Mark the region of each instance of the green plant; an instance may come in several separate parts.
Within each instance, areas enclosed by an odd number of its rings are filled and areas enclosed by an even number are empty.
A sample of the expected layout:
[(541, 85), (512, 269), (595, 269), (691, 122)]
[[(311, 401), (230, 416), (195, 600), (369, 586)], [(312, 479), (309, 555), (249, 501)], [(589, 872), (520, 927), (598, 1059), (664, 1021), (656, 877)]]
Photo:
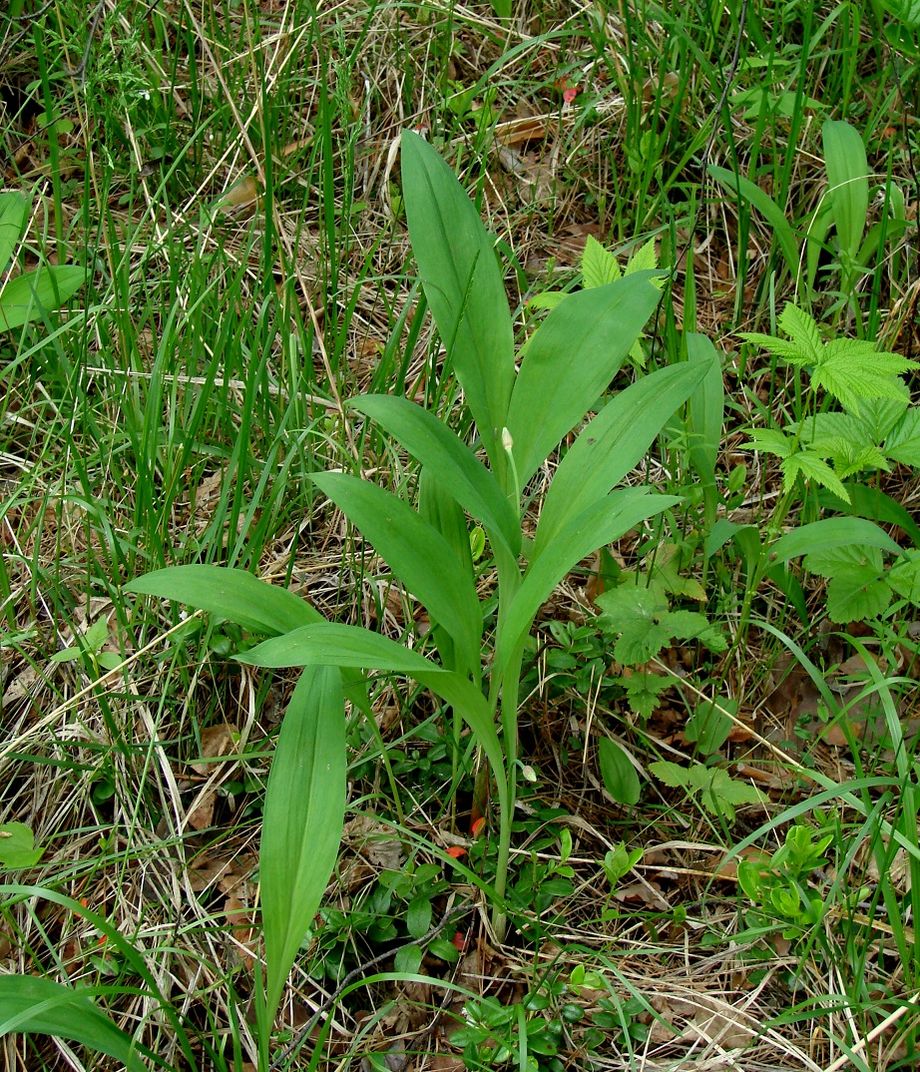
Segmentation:
[[(559, 581), (583, 558), (679, 500), (637, 488), (612, 490), (644, 454), (667, 419), (684, 403), (709, 368), (705, 362), (679, 364), (649, 374), (605, 403), (565, 454), (545, 495), (533, 540), (522, 535), (526, 487), (544, 461), (595, 407), (660, 298), (645, 272), (571, 297), (555, 309), (529, 340), (515, 372), (511, 319), (491, 238), (450, 170), (417, 135), (406, 133), (402, 142), (403, 187), (411, 240), (430, 307), (463, 391), (490, 468), (434, 414), (398, 396), (366, 395), (352, 401), (350, 409), (378, 423), (423, 465), (418, 511), (386, 490), (344, 473), (318, 473), (312, 479), (373, 545), (397, 578), (428, 610), (440, 663), (365, 629), (321, 621), (317, 612), (291, 594), (261, 584), (249, 574), (202, 567), (176, 567), (148, 575), (127, 589), (181, 600), (275, 637), (236, 657), (252, 666), (305, 668), (285, 717), (267, 790), (262, 841), (262, 900), (268, 974), (262, 1018), (263, 1044), (291, 964), (332, 870), (344, 808), (344, 686), (360, 690), (361, 672), (375, 670), (412, 676), (453, 708), (457, 740), (461, 721), (470, 726), (490, 765), (499, 800), (499, 844), (492, 926), (502, 936), (518, 767), (517, 725), (522, 654), (537, 611)], [(477, 520), (488, 537), (497, 573), (498, 611), (491, 650), (483, 644), (485, 610), (476, 593), (466, 514)]]
[(561, 1072), (563, 1065), (557, 1056), (563, 1033), (562, 1021), (556, 1018), (548, 1019), (537, 1014), (547, 1008), (549, 1001), (548, 995), (537, 992), (526, 995), (521, 1002), (505, 1006), (492, 996), (468, 1001), (464, 1007), (464, 1024), (450, 1035), (452, 1044), (463, 1048), (463, 1061), (469, 1072), (479, 1072), (508, 1065), (512, 1062), (525, 1072)]
[(649, 770), (663, 783), (674, 788), (682, 788), (712, 816), (721, 817), (730, 822), (734, 820), (736, 806), (760, 803), (765, 799), (763, 794), (755, 785), (733, 778), (724, 767), (695, 762), (686, 767), (669, 761), (655, 761), (649, 765)]
[(18, 192), (1, 192), (0, 197), (0, 331), (9, 331), (41, 318), (60, 307), (70, 299), (86, 280), (86, 271), (81, 267), (69, 265), (42, 265), (35, 269), (12, 276), (11, 272), (16, 250), (27, 224), (30, 207), (29, 199)]
[(757, 907), (751, 914), (749, 931), (738, 939), (779, 931), (785, 939), (799, 939), (805, 931), (818, 925), (825, 914), (823, 898), (807, 885), (813, 873), (829, 865), (824, 854), (834, 840), (833, 834), (818, 834), (809, 827), (798, 824), (788, 829), (784, 844), (768, 858), (739, 860), (737, 867), (738, 882), (747, 898)]

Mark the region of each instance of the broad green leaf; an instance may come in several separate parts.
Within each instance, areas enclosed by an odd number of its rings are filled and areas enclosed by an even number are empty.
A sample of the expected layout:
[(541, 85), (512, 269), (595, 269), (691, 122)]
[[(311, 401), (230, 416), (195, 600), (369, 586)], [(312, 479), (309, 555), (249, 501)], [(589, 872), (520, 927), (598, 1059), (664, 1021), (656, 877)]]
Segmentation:
[(699, 364), (704, 370), (703, 379), (693, 390), (688, 400), (689, 459), (705, 488), (715, 488), (715, 470), (721, 444), (724, 415), (724, 384), (719, 356), (709, 339), (699, 333), (690, 333), (687, 337), (688, 362), (692, 366)]
[[(473, 558), (465, 515), (460, 506), (450, 493), (448, 484), (431, 473), (427, 467), (423, 467), (420, 474), (418, 493), (418, 510), (420, 517), (444, 536), (465, 573), (472, 579), (474, 578)], [(454, 643), (449, 633), (437, 623), (431, 623), (431, 632), (441, 660), (446, 668), (458, 669)]]
[(915, 605), (920, 605), (920, 550), (907, 552), (896, 562), (892, 566), (887, 576), (888, 582), (895, 593)]
[(29, 200), (19, 192), (11, 191), (0, 193), (0, 279), (7, 270), (26, 223), (29, 209)]
[(642, 459), (668, 419), (707, 375), (707, 366), (702, 362), (688, 362), (667, 367), (643, 377), (616, 395), (582, 431), (559, 465), (545, 499), (535, 536), (533, 559), (538, 558), (570, 521), (595, 502), (600, 500)]
[(898, 526), (906, 532), (916, 547), (920, 547), (920, 529), (913, 517), (901, 504), (877, 488), (850, 481), (846, 486), (850, 499), (849, 504), (826, 493), (819, 494), (818, 501), (822, 507), (848, 513), (885, 524)]
[(869, 197), (869, 172), (864, 144), (861, 136), (848, 122), (828, 120), (821, 126), (826, 171), (830, 188), (829, 198), (840, 244), (852, 261), (856, 258), (866, 225)]
[[(596, 288), (619, 280), (623, 274), (617, 262), (617, 258), (590, 234), (587, 237), (580, 264), (584, 287), (589, 288)], [(655, 268), (654, 263), (650, 267)]]
[(59, 266), (46, 266), (15, 276), (0, 291), (0, 331), (19, 327), (59, 308), (70, 299), (84, 283), (87, 275), (86, 270), (80, 267), (63, 265)]
[(644, 489), (630, 489), (617, 491), (591, 505), (564, 526), (531, 564), (504, 618), (500, 623), (494, 672), (503, 673), (508, 659), (532, 624), (537, 611), (568, 572), (590, 553), (620, 537), (639, 523), (679, 502), (679, 497), (649, 493)]
[(48, 1035), (78, 1043), (92, 1051), (110, 1056), (131, 1072), (143, 1072), (148, 1066), (140, 1057), (148, 1053), (96, 1006), (89, 987), (72, 988), (42, 977), (0, 974), (0, 1037), (11, 1033)]
[(710, 165), (707, 170), (725, 189), (747, 201), (760, 212), (771, 226), (791, 276), (795, 278), (798, 273), (799, 251), (795, 233), (784, 212), (769, 196), (750, 180), (721, 167)]
[(888, 457), (898, 463), (920, 469), (920, 406), (915, 406), (910, 408), (892, 430), (885, 441), (884, 448)]
[(842, 547), (850, 545), (876, 547), (896, 554), (900, 553), (900, 547), (877, 524), (862, 518), (848, 517), (823, 519), (793, 530), (782, 537), (770, 548), (770, 559), (774, 562), (784, 562), (798, 556), (833, 547)]
[(313, 475), (312, 480), (345, 514), (388, 564), (395, 575), (415, 597), (425, 605), (433, 621), (447, 631), (453, 639), (460, 664), (471, 671), (480, 664), (480, 643), (482, 627), (482, 615), (474, 583), (444, 537), (407, 504), (392, 494), (370, 483), (346, 474), (324, 473)]
[(419, 268), (425, 295), (489, 457), (495, 466), (503, 464), (498, 436), (505, 425), (514, 374), (513, 329), (503, 281), (490, 236), (452, 171), (432, 147), (414, 132), (404, 130), (401, 140), (402, 182), (411, 243)]
[(564, 436), (576, 426), (604, 392), (661, 298), (647, 273), (637, 273), (604, 286), (574, 293), (550, 313), (528, 342), (513, 392), (507, 418), (519, 480), (522, 488)]
[(411, 676), (455, 708), (469, 725), (486, 754), (497, 780), (501, 808), (506, 807), (508, 797), (503, 752), (495, 728), (493, 714), (480, 690), (469, 680), (456, 672), (448, 671), (415, 652), (385, 637), (362, 628), (325, 622), (303, 627), (285, 636), (271, 639), (235, 658), (248, 664), (276, 668), (322, 664), (365, 669), (374, 669)]
[(251, 631), (270, 634), (285, 633), (300, 626), (324, 620), (321, 614), (303, 599), (288, 590), (268, 583), (243, 570), (203, 564), (190, 564), (170, 567), (148, 573), (124, 586), (125, 591), (168, 599), (217, 615)]
[[(268, 583), (243, 570), (204, 564), (189, 564), (166, 568), (146, 574), (125, 586), (126, 591), (173, 600), (224, 618), (250, 631), (272, 635), (286, 633), (301, 626), (325, 621), (324, 617), (304, 599), (285, 589)], [(347, 670), (343, 675), (349, 700), (367, 713), (370, 709), (366, 685), (360, 675)]]
[(635, 767), (621, 746), (607, 737), (601, 737), (598, 744), (598, 755), (600, 771), (606, 790), (617, 803), (633, 807), (638, 801), (641, 792), (638, 774)]
[(883, 613), (891, 599), (891, 588), (880, 573), (869, 565), (848, 568), (830, 579), (827, 589), (827, 609), (829, 618), (834, 622), (842, 624), (855, 621), (865, 621)]
[(737, 699), (720, 697), (716, 700), (704, 700), (694, 710), (684, 729), (686, 739), (695, 743), (698, 751), (707, 756), (717, 753), (727, 739), (732, 727), (732, 720), (726, 712), (737, 715), (738, 705)]
[(324, 621), (295, 629), (288, 633), (263, 642), (251, 649), (235, 656), (235, 660), (251, 665), (274, 668), (315, 665), (331, 665), (369, 670), (380, 670), (409, 675), (447, 673), (444, 669), (413, 650), (382, 635), (359, 627)]
[(0, 866), (9, 869), (20, 869), (34, 866), (42, 857), (44, 849), (35, 846), (33, 829), (24, 823), (14, 821), (0, 825)]
[(273, 1021), (289, 972), (315, 916), (336, 862), (340, 846), (346, 795), (346, 752), (344, 698), (341, 675), (337, 667), (313, 666), (304, 669), (286, 710), (275, 751), (265, 797), (259, 867), (264, 938), (266, 951), (266, 996), (268, 1021)]
[(472, 451), (441, 421), (431, 413), (401, 397), (386, 395), (364, 395), (351, 402), (351, 406), (375, 420), (429, 471), (470, 515), (483, 523), (492, 539), (501, 539), (513, 557), (520, 552), (520, 527), (508, 501), (494, 477), (480, 462)]

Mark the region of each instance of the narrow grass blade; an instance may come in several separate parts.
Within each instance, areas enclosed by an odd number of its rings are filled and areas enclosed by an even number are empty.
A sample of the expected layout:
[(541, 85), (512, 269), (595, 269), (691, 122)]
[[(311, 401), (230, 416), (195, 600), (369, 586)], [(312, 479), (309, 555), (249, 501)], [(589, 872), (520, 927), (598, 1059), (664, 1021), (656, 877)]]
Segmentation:
[(23, 195), (17, 192), (12, 191), (0, 193), (0, 275), (6, 271), (24, 229), (28, 213), (29, 203)]
[(434, 621), (448, 632), (454, 641), (461, 664), (471, 669), (479, 664), (482, 614), (472, 578), (465, 572), (444, 537), (407, 504), (392, 494), (366, 481), (341, 473), (321, 473), (312, 477), (317, 486), (335, 503), (370, 542), (410, 593), (422, 601)]
[(58, 266), (45, 266), (17, 276), (10, 280), (0, 292), (0, 330), (9, 330), (20, 326), (59, 308), (70, 299), (84, 283), (87, 277), (86, 269), (77, 266), (62, 265)]
[(325, 620), (309, 603), (287, 590), (270, 584), (243, 570), (210, 565), (188, 564), (153, 571), (125, 585), (125, 591), (173, 600), (222, 617), (252, 631), (274, 635), (287, 632), (300, 626)]
[(651, 373), (617, 394), (585, 428), (560, 463), (546, 497), (535, 537), (533, 559), (537, 559), (570, 521), (607, 494), (641, 459), (668, 419), (699, 385), (707, 374), (707, 365), (693, 362), (675, 365)]
[(2, 975), (0, 979), (0, 1037), (12, 1033), (28, 1033), (50, 1035), (78, 1043), (97, 1053), (106, 1054), (121, 1063), (130, 1072), (143, 1072), (147, 1066), (141, 1059), (141, 1053), (148, 1053), (97, 1007), (88, 988), (71, 988), (45, 978), (22, 975)]
[(433, 148), (414, 132), (404, 131), (401, 141), (402, 180), (411, 244), (418, 263), (425, 294), (441, 336), (451, 358), (487, 453), (495, 464), (502, 452), (497, 438), (506, 419), (514, 372), (512, 322), (492, 238), (454, 174)]
[(741, 197), (760, 212), (771, 226), (791, 276), (795, 279), (798, 273), (799, 251), (795, 233), (782, 210), (763, 190), (750, 180), (727, 169), (711, 164), (707, 170), (726, 190)]
[(346, 756), (344, 699), (339, 669), (328, 666), (311, 666), (304, 670), (289, 703), (281, 727), (266, 792), (260, 860), (261, 897), (266, 958), (266, 999), (268, 1023), (274, 1018), (291, 967), (317, 911), (338, 855), (344, 818), (346, 787)]
[(858, 546), (875, 547), (897, 554), (901, 551), (900, 546), (876, 524), (866, 519), (853, 517), (837, 517), (820, 520), (793, 530), (778, 540), (769, 550), (771, 562), (782, 562), (811, 552), (844, 546)]
[(847, 122), (828, 120), (822, 126), (822, 136), (826, 169), (829, 185), (829, 197), (841, 249), (855, 262), (866, 226), (869, 200), (869, 172), (864, 143), (858, 131)]
[(520, 549), (520, 531), (518, 522), (496, 479), (480, 462), (468, 447), (432, 413), (400, 397), (389, 395), (364, 395), (351, 402), (351, 406), (375, 420), (429, 471), (470, 515), (483, 523), (492, 538), (502, 539), (509, 553), (516, 556)]
[(533, 561), (500, 626), (500, 635), (495, 658), (496, 674), (502, 673), (516, 646), (530, 627), (539, 608), (569, 571), (590, 553), (618, 538), (639, 523), (679, 502), (679, 497), (649, 493), (642, 489), (624, 489), (594, 503), (566, 524), (544, 548), (540, 556)]
[(660, 292), (650, 283), (651, 272), (631, 274), (611, 284), (573, 294), (552, 311), (528, 343), (514, 388), (506, 422), (513, 441), (513, 451), (522, 488), (550, 453), (597, 402), (622, 363), (660, 299)]

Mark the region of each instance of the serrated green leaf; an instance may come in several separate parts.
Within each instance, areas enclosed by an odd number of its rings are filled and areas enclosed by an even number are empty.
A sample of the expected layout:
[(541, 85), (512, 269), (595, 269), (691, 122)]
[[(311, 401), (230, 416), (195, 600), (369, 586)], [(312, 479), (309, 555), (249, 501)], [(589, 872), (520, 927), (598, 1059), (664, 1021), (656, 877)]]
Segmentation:
[(816, 364), (820, 359), (823, 348), (823, 341), (818, 327), (813, 317), (792, 303), (787, 303), (778, 319), (778, 325), (796, 346), (802, 359), (810, 364)]
[[(624, 275), (628, 275), (638, 271), (645, 271), (657, 269), (658, 262), (655, 239), (652, 238), (641, 246), (637, 251), (630, 256), (624, 271)], [(663, 281), (653, 279), (654, 285), (663, 285)]]
[(802, 354), (797, 344), (791, 341), (758, 332), (742, 332), (738, 335), (743, 339), (766, 350), (779, 358), (795, 365), (804, 365), (808, 363), (808, 359)]
[(788, 491), (793, 485), (796, 479), (800, 475), (826, 488), (846, 502), (850, 501), (848, 493), (842, 482), (827, 463), (815, 454), (808, 450), (795, 453), (783, 460), (781, 467), (784, 478), (784, 489)]
[(887, 575), (888, 582), (896, 594), (915, 605), (920, 605), (920, 550), (913, 550), (907, 552), (896, 562), (892, 566)]
[(831, 620), (841, 624), (854, 621), (862, 621), (880, 615), (890, 603), (891, 589), (886, 580), (871, 566), (851, 568), (836, 574), (828, 581), (827, 604), (828, 615)]
[(649, 764), (649, 770), (659, 780), (670, 787), (675, 788), (687, 787), (689, 783), (689, 774), (688, 769), (670, 761), (655, 761)]
[(581, 259), (581, 269), (584, 286), (589, 289), (598, 287), (620, 280), (622, 273), (615, 256), (593, 237), (588, 234)]
[(761, 428), (750, 431), (750, 440), (742, 444), (742, 448), (757, 450), (785, 459), (789, 457), (794, 449), (794, 440), (778, 429)]
[(637, 770), (621, 746), (609, 738), (601, 737), (598, 744), (598, 758), (601, 775), (606, 790), (617, 803), (632, 807), (638, 802), (641, 790)]
[(672, 675), (658, 675), (646, 670), (626, 675), (614, 679), (625, 689), (627, 702), (632, 712), (644, 720), (648, 720), (660, 704), (660, 694), (672, 686), (675, 680)]
[(802, 563), (804, 570), (828, 578), (852, 569), (861, 569), (869, 567), (879, 574), (883, 568), (883, 561), (881, 551), (874, 547), (844, 545), (815, 551), (805, 556)]
[(885, 440), (884, 447), (886, 455), (895, 462), (916, 468), (920, 467), (920, 407), (911, 407), (893, 428)]
[(666, 622), (671, 632), (671, 637), (686, 640), (693, 640), (701, 642), (714, 652), (722, 652), (727, 650), (728, 643), (725, 637), (718, 628), (708, 621), (705, 615), (699, 612), (679, 609), (670, 611), (667, 617)]

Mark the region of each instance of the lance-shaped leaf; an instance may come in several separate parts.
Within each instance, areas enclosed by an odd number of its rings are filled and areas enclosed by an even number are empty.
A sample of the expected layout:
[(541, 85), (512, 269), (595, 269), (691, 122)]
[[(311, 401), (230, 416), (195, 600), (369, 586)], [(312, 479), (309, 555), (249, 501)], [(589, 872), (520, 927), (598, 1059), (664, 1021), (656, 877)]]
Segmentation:
[(832, 214), (841, 246), (851, 260), (856, 258), (866, 225), (869, 199), (869, 171), (863, 139), (855, 128), (845, 121), (826, 120), (822, 128), (822, 137), (829, 188), (828, 195), (832, 209)]
[(770, 549), (770, 560), (776, 562), (785, 562), (792, 558), (817, 551), (825, 551), (834, 547), (853, 546), (874, 547), (897, 554), (901, 551), (899, 545), (876, 524), (866, 519), (855, 517), (835, 517), (817, 521), (795, 529), (777, 540)]
[(143, 1072), (148, 1066), (141, 1059), (141, 1054), (151, 1055), (95, 1005), (91, 989), (68, 987), (46, 978), (23, 975), (1, 975), (0, 980), (0, 1037), (12, 1033), (44, 1034), (78, 1043), (90, 1050), (110, 1056), (131, 1072)]
[(520, 529), (518, 521), (494, 476), (482, 465), (473, 452), (435, 415), (402, 397), (387, 395), (365, 395), (354, 400), (349, 405), (375, 420), (429, 471), (469, 514), (481, 522), (493, 540), (501, 540), (511, 555), (516, 556), (520, 550)]
[(461, 714), (481, 744), (498, 782), (501, 807), (507, 806), (507, 791), (503, 752), (495, 728), (492, 713), (482, 693), (467, 679), (458, 673), (446, 670), (417, 653), (381, 635), (359, 627), (324, 622), (317, 625), (305, 626), (284, 636), (270, 639), (236, 658), (246, 664), (275, 668), (317, 665), (331, 665), (369, 670), (378, 670), (410, 676), (439, 696)]
[(698, 365), (704, 369), (704, 377), (689, 397), (687, 425), (690, 439), (689, 446), (689, 460), (699, 476), (704, 489), (715, 492), (715, 469), (721, 442), (724, 413), (724, 384), (718, 354), (710, 340), (706, 336), (696, 333), (689, 333), (687, 337), (688, 359), (691, 365)]
[(762, 214), (771, 226), (774, 235), (781, 250), (790, 274), (795, 277), (798, 271), (799, 253), (796, 235), (783, 210), (762, 189), (749, 179), (719, 166), (710, 165), (707, 170), (726, 190), (745, 200)]
[(701, 382), (706, 374), (707, 364), (694, 362), (674, 365), (649, 374), (617, 394), (586, 427), (560, 463), (546, 497), (535, 537), (533, 559), (539, 558), (545, 548), (552, 545), (563, 528), (595, 502), (604, 499), (611, 490), (641, 459), (666, 422)]
[(189, 564), (155, 570), (125, 585), (126, 591), (169, 599), (220, 616), (248, 630), (270, 634), (285, 633), (300, 626), (325, 620), (309, 603), (288, 590), (270, 584), (243, 570), (204, 564)]
[(605, 391), (659, 301), (661, 295), (651, 282), (652, 272), (632, 273), (613, 283), (573, 294), (555, 308), (529, 340), (513, 391), (507, 419), (519, 479), (522, 487), (568, 432), (574, 428)]
[(9, 330), (23, 325), (59, 308), (73, 296), (86, 280), (87, 272), (83, 267), (65, 265), (43, 266), (14, 277), (0, 291), (0, 330)]
[(5, 273), (25, 226), (30, 202), (21, 194), (14, 191), (0, 193), (0, 273)]
[(650, 493), (642, 489), (631, 488), (617, 491), (592, 505), (567, 523), (545, 547), (539, 557), (534, 559), (499, 628), (499, 638), (495, 659), (496, 674), (503, 673), (508, 659), (531, 625), (537, 612), (556, 586), (575, 565), (598, 548), (617, 539), (637, 524), (679, 502), (679, 497)]
[[(190, 564), (170, 567), (148, 573), (125, 586), (126, 591), (155, 596), (176, 601), (221, 617), (251, 631), (271, 635), (285, 633), (304, 625), (325, 621), (322, 615), (306, 601), (288, 590), (259, 579), (247, 571), (206, 564)], [(348, 672), (343, 675), (348, 699), (367, 713), (370, 709), (365, 681), (360, 673)]]
[(392, 494), (370, 483), (346, 474), (322, 473), (311, 477), (317, 485), (335, 503), (370, 542), (410, 593), (424, 604), (433, 620), (450, 634), (456, 647), (458, 664), (471, 670), (479, 664), (482, 615), (473, 580), (464, 570), (445, 538), (404, 502)]
[(303, 672), (289, 702), (279, 734), (266, 791), (260, 858), (260, 876), (263, 928), (266, 952), (266, 1000), (269, 1023), (274, 1017), (291, 967), (318, 909), (339, 852), (346, 796), (346, 753), (344, 699), (340, 671), (335, 666), (310, 666)]
[(413, 252), (418, 263), (426, 298), (465, 394), (465, 398), (493, 465), (501, 458), (497, 435), (505, 424), (514, 371), (512, 324), (504, 286), (491, 239), (476, 209), (445, 162), (419, 135), (406, 130), (401, 137), (401, 153), (403, 192)]

